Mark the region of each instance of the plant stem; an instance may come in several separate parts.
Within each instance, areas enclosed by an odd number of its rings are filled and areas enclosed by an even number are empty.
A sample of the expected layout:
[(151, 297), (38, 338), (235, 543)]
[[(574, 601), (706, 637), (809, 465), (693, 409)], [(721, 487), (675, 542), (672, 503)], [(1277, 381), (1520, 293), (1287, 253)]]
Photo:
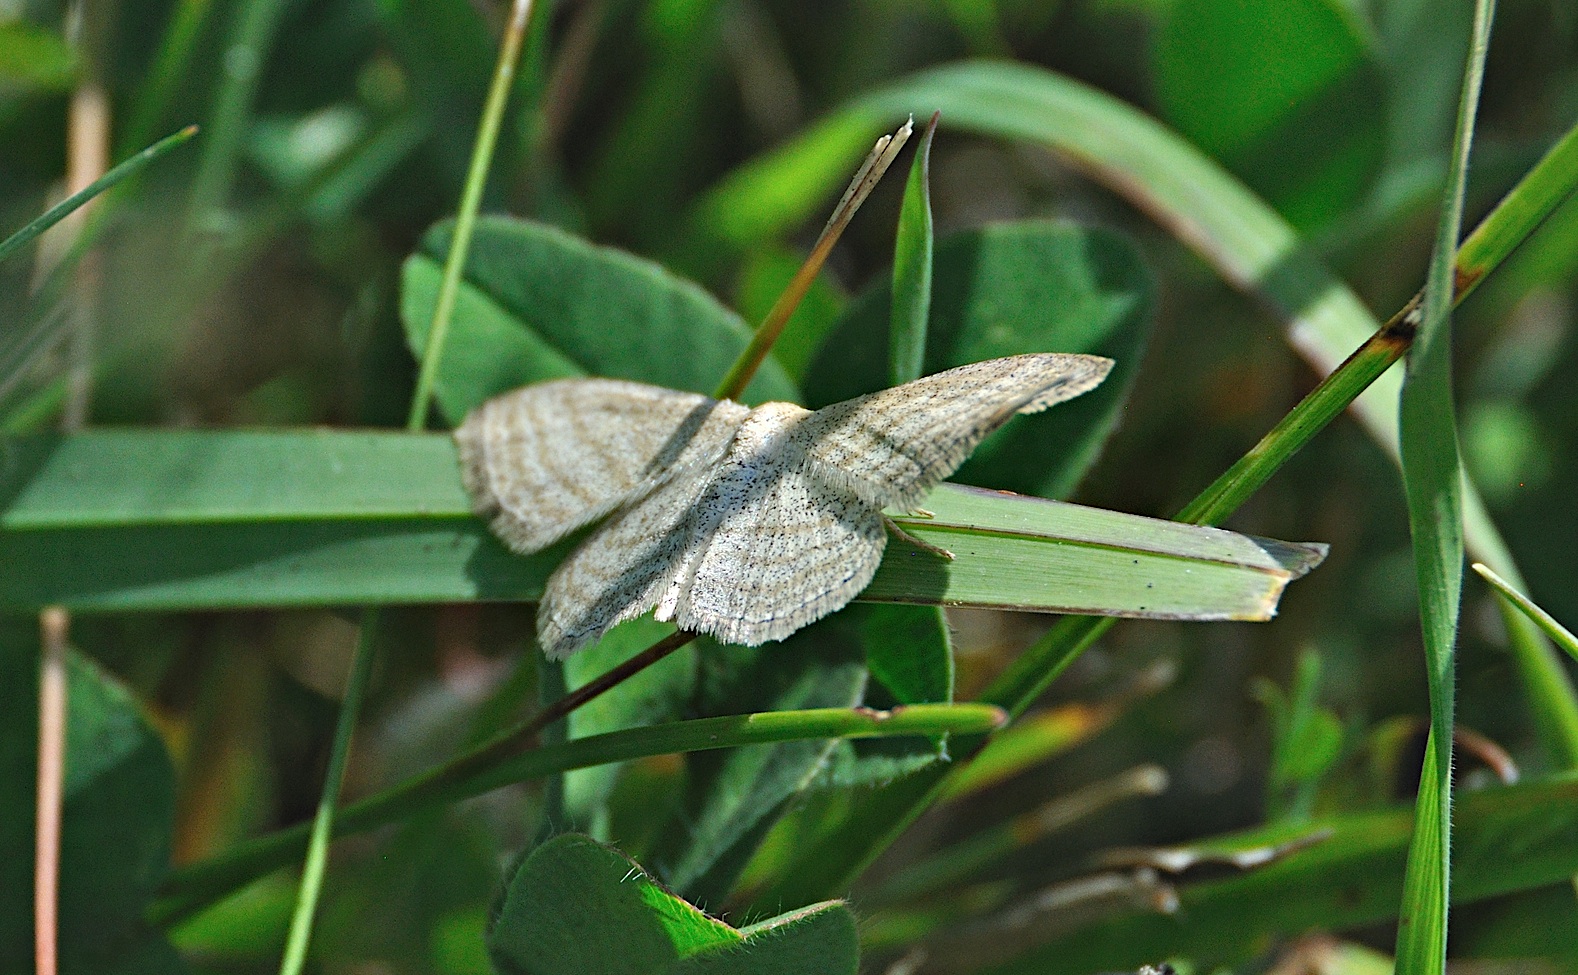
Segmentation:
[(154, 161), (191, 139), (198, 131), (197, 126), (189, 126), (156, 142), (121, 163), (80, 190), (54, 206), (0, 243), (0, 261), (15, 250), (24, 246), (64, 218), (100, 194), (146, 167)]
[(516, 0), (503, 39), (490, 90), (481, 117), (434, 312), (406, 427), (412, 433), (425, 429), (433, 391), (449, 326), (457, 299), (472, 236), (507, 101), (518, 64), (532, 5), (530, 0)]
[[(407, 432), (419, 432), (426, 428), (429, 406), (477, 215), (532, 7), (531, 0), (516, 0), (505, 32), (488, 97), (478, 129), (443, 280), (408, 417)], [(328, 845), (335, 829), (335, 809), (352, 738), (371, 673), (380, 614), (376, 608), (365, 610), (350, 678), (342, 705), (324, 791), (309, 833), (306, 860), (286, 950), (282, 958), (281, 975), (298, 975), (304, 963), (322, 883)]]
[(713, 393), (715, 399), (739, 399), (819, 273), (832, 249), (854, 215), (884, 174), (913, 131), (912, 118), (892, 135), (885, 135), (878, 140), (854, 176), (804, 262), (769, 311), (747, 345)]
[[(503, 786), (576, 769), (658, 755), (805, 740), (951, 734), (979, 734), (1000, 726), (1007, 718), (1001, 709), (982, 704), (929, 704), (878, 711), (861, 707), (768, 712), (679, 721), (588, 736), (547, 748), (518, 751), (513, 730), (480, 749), (381, 793), (350, 804), (334, 819), (334, 836), (362, 832), (437, 806), (473, 797)], [(292, 861), (306, 846), (309, 832), (306, 823), (241, 844), (219, 859), (174, 872), (147, 916), (152, 924), (164, 926), (178, 922), (248, 882)], [(476, 761), (480, 752), (489, 752), (489, 763)], [(499, 759), (494, 749), (513, 753)]]
[(317, 901), (320, 894), (335, 811), (342, 785), (351, 742), (369, 679), (374, 657), (372, 645), (376, 630), (376, 609), (368, 609), (363, 622), (350, 676), (339, 715), (324, 786), (309, 835), (298, 900), (292, 919), (281, 965), (281, 973), (295, 973), (300, 971), (305, 961)]

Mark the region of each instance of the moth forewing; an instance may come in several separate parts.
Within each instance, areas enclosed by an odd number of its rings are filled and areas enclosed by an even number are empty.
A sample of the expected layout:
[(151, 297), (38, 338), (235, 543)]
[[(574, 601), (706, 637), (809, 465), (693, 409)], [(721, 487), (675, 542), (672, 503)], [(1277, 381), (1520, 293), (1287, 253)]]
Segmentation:
[(605, 379), (564, 379), (534, 385), (494, 398), (472, 412), (455, 432), (463, 478), (475, 510), (514, 552), (531, 553), (647, 494), (670, 479), (698, 468), (710, 468), (721, 458), (748, 409), (736, 403), (639, 383)]

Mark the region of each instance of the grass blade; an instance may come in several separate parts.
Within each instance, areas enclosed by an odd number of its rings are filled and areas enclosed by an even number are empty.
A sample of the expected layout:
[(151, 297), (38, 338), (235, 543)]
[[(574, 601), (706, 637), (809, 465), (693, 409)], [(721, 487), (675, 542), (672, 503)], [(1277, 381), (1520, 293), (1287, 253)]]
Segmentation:
[[(1002, 710), (981, 704), (929, 704), (876, 712), (867, 708), (836, 708), (758, 713), (681, 721), (621, 730), (518, 753), (480, 766), (472, 756), (488, 751), (488, 745), (385, 792), (350, 804), (335, 818), (335, 836), (361, 832), (507, 785), (582, 768), (651, 756), (802, 740), (980, 733), (1002, 725)], [(291, 862), (306, 847), (307, 823), (239, 846), (220, 859), (180, 870), (171, 876), (149, 915), (155, 923), (170, 924), (263, 874)]]
[(198, 131), (197, 126), (189, 126), (156, 142), (113, 168), (83, 189), (56, 205), (0, 243), (0, 260), (27, 244), (74, 211), (118, 183), (135, 174), (153, 162), (191, 139)]
[(1460, 608), (1464, 546), (1462, 488), (1464, 483), (1458, 444), (1452, 382), (1451, 311), (1454, 303), (1456, 256), (1462, 218), (1467, 166), (1494, 9), (1494, 0), (1479, 0), (1464, 78), (1445, 196), (1419, 317), (1418, 332), (1407, 360), (1399, 411), (1400, 452), (1418, 584), (1431, 713), (1430, 731), (1418, 793), (1414, 834), (1409, 850), (1397, 945), (1398, 975), (1424, 975), (1444, 970), (1451, 860), (1452, 744), (1455, 697), (1455, 642)]
[(906, 186), (895, 243), (892, 292), (889, 380), (894, 387), (922, 377), (931, 300), (934, 239), (929, 183), (929, 156), (940, 115), (934, 112), (920, 139)]
[(1563, 650), (1578, 661), (1578, 637), (1564, 627), (1553, 617), (1490, 568), (1481, 563), (1475, 563), (1470, 567), (1490, 584), (1508, 604), (1514, 607), (1543, 631)]
[[(0, 471), (0, 563), (28, 565), (28, 572), (0, 574), (0, 605), (29, 609), (57, 601), (80, 610), (140, 610), (229, 606), (340, 605), (536, 598), (562, 547), (526, 558), (509, 554), (473, 515), (459, 482), (453, 442), (447, 436), (335, 431), (225, 432), (103, 430), (7, 441)], [(1265, 619), (1287, 583), (1318, 563), (1323, 551), (1097, 509), (946, 485), (924, 502), (936, 517), (906, 520), (907, 530), (958, 555), (949, 563), (895, 540), (864, 599), (1109, 613), (1146, 618)]]

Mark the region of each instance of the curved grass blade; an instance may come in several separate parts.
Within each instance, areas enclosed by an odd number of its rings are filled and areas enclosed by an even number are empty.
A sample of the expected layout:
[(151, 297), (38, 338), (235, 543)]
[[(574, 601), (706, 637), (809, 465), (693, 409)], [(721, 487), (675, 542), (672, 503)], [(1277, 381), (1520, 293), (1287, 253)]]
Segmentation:
[[(803, 740), (949, 734), (978, 734), (1001, 725), (1005, 717), (999, 708), (977, 704), (935, 704), (876, 711), (868, 708), (838, 708), (758, 713), (682, 721), (623, 730), (569, 741), (562, 744), (495, 757), (486, 746), (387, 791), (346, 806), (334, 820), (334, 836), (350, 835), (508, 785), (576, 769), (651, 756)], [(151, 921), (169, 924), (301, 855), (308, 834), (307, 823), (244, 844), (219, 859), (176, 871), (164, 886), (161, 897), (150, 910)], [(477, 762), (479, 753), (489, 760)]]
[(1505, 601), (1538, 626), (1563, 650), (1578, 661), (1578, 638), (1548, 613), (1520, 592), (1493, 570), (1481, 563), (1475, 563), (1470, 567), (1496, 590)]
[(0, 260), (27, 244), (74, 211), (118, 183), (133, 175), (195, 136), (198, 130), (197, 126), (189, 126), (156, 142), (113, 168), (83, 189), (54, 206), (0, 243)]

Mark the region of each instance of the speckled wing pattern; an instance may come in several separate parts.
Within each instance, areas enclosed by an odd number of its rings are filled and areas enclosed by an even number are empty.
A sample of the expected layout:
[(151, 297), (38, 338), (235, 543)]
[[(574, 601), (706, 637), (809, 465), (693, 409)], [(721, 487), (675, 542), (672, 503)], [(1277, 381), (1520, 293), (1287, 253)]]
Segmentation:
[(723, 455), (749, 409), (735, 403), (639, 383), (605, 379), (568, 379), (535, 384), (495, 398), (471, 413), (455, 432), (464, 483), (476, 512), (513, 551), (524, 554), (541, 549), (578, 528), (648, 494), (671, 479), (713, 466)]
[[(1104, 379), (1112, 361), (1094, 356), (1049, 353), (1017, 356), (972, 364), (811, 412), (792, 404), (770, 403), (749, 411), (735, 404), (632, 384), (598, 380), (568, 381), (529, 387), (484, 406), (521, 399), (466, 435), (489, 446), (468, 478), (512, 499), (514, 509), (498, 504), (495, 531), (505, 512), (539, 508), (555, 511), (558, 524), (597, 508), (616, 511), (550, 575), (538, 616), (539, 640), (550, 657), (563, 657), (597, 641), (611, 626), (656, 607), (656, 618), (733, 643), (752, 645), (781, 638), (847, 604), (872, 580), (886, 544), (882, 507), (910, 508), (959, 466), (976, 446), (1017, 412), (1034, 412), (1087, 391)], [(559, 458), (564, 451), (612, 451), (625, 435), (599, 428), (610, 421), (640, 425), (637, 462)], [(522, 443), (521, 426), (530, 426), (534, 445), (527, 453), (554, 457), (551, 474), (493, 470), (494, 458), (516, 458), (522, 449), (492, 449), (492, 445)], [(537, 499), (532, 492), (605, 469), (623, 477), (614, 491), (581, 486), (575, 501)], [(662, 423), (688, 422), (694, 431), (678, 446), (660, 434), (648, 408), (608, 403), (629, 393), (666, 411)], [(670, 455), (678, 468), (659, 472), (650, 465)], [(501, 435), (491, 428), (507, 421), (515, 432)]]
[(1017, 413), (1035, 413), (1095, 388), (1109, 373), (1113, 360), (1082, 354), (1041, 353), (986, 360), (944, 371), (905, 384), (827, 406), (800, 427), (795, 438), (812, 462), (832, 478), (843, 480), (863, 499), (880, 507), (910, 510), (934, 487), (958, 469), (982, 441)]

